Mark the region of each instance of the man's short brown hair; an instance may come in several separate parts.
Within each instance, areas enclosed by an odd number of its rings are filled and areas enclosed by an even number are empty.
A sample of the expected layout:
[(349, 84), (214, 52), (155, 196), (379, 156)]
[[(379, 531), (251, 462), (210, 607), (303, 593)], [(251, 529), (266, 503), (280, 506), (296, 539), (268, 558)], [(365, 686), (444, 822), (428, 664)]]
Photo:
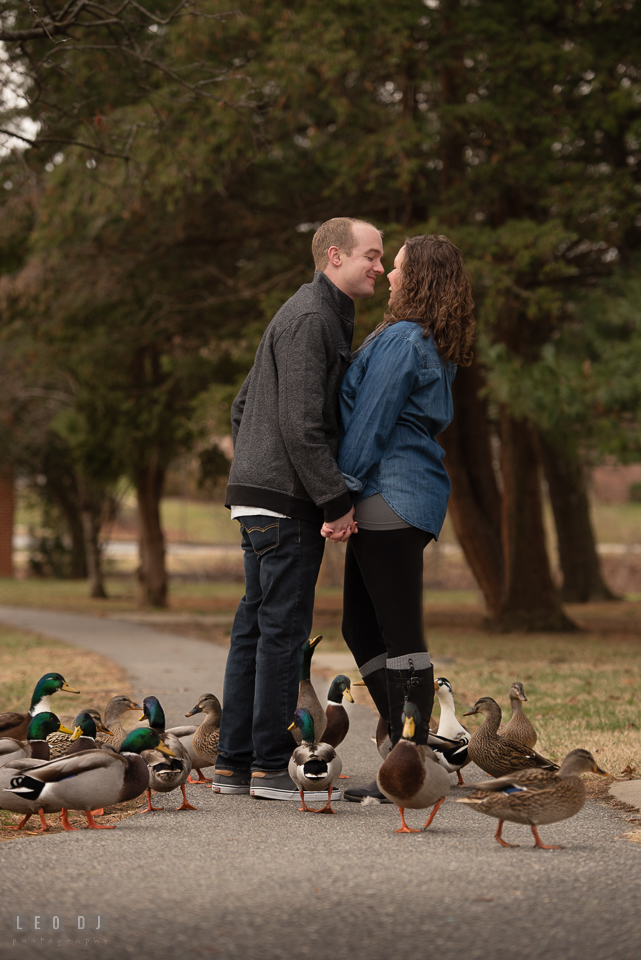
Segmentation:
[(346, 256), (350, 256), (353, 250), (355, 242), (352, 229), (354, 224), (361, 223), (372, 227), (380, 233), (373, 223), (356, 218), (344, 217), (339, 217), (328, 220), (321, 225), (312, 238), (312, 252), (316, 270), (323, 270), (328, 262), (328, 251), (330, 247), (337, 246)]

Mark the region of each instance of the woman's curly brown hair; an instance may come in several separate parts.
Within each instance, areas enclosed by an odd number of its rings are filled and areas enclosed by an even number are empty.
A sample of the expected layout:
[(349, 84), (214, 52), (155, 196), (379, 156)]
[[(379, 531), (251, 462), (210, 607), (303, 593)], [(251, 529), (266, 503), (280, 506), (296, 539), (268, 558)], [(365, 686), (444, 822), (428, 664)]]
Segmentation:
[(401, 267), (401, 286), (399, 292), (390, 302), (382, 326), (405, 320), (420, 320), (424, 327), (426, 338), (430, 333), (442, 359), (466, 367), (472, 362), (472, 346), (475, 323), (473, 315), (474, 302), (471, 295), (471, 285), (460, 251), (443, 235), (424, 235), (407, 238), (404, 245), (404, 257)]

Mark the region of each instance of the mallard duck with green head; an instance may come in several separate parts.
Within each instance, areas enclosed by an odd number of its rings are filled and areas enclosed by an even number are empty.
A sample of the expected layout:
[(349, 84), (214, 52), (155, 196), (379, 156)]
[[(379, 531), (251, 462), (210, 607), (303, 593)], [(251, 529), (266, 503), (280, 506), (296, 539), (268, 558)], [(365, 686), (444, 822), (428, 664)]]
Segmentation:
[[(313, 654), (323, 636), (319, 635), (303, 643), (303, 657), (300, 674), (297, 709), (305, 709), (309, 711), (313, 719), (316, 736), (319, 741), (323, 738), (327, 720), (326, 714), (319, 700), (311, 681), (311, 666)], [(295, 740), (300, 743), (302, 738), (301, 731), (296, 727), (290, 728)]]
[[(72, 743), (72, 736), (67, 735), (61, 728), (61, 731), (52, 734), (47, 737), (47, 742), (50, 748), (50, 759), (54, 759), (67, 753), (69, 748)], [(86, 711), (79, 712), (74, 722), (74, 732), (78, 717), (83, 713), (87, 713), (93, 720), (95, 725), (96, 731), (104, 733), (107, 737), (111, 737), (111, 733), (103, 724), (99, 711), (89, 707)], [(94, 742), (98, 733), (93, 735)]]
[(482, 712), (485, 718), (480, 727), (473, 733), (468, 745), (468, 754), (473, 762), (492, 777), (500, 777), (524, 769), (535, 767), (555, 771), (559, 769), (558, 765), (518, 741), (499, 736), (498, 732), (501, 721), (501, 709), (497, 702), (489, 697), (482, 697), (475, 703), (474, 707), (462, 716), (470, 716)]
[(31, 805), (30, 814), (63, 811), (63, 826), (67, 832), (76, 829), (69, 824), (66, 811), (70, 809), (84, 811), (90, 829), (112, 829), (113, 825), (95, 824), (91, 811), (97, 807), (104, 807), (134, 799), (144, 793), (149, 783), (148, 766), (141, 754), (148, 750), (160, 751), (171, 759), (171, 753), (154, 731), (146, 728), (139, 728), (128, 735), (118, 751), (95, 749), (60, 758), (35, 766), (32, 761), (17, 761), (13, 764), (14, 772), (9, 785), (0, 796), (1, 802), (5, 792), (13, 795), (20, 801)]
[(422, 831), (407, 827), (404, 815), (405, 809), (423, 809), (433, 806), (429, 817), (422, 829), (427, 831), (450, 788), (449, 773), (440, 765), (430, 745), (413, 742), (421, 718), (417, 706), (411, 702), (406, 702), (402, 715), (403, 725), (402, 737), (389, 753), (380, 768), (377, 777), (378, 788), (389, 800), (397, 805), (403, 825), (395, 831), (399, 833), (413, 833)]
[[(308, 812), (332, 814), (336, 812), (331, 807), (332, 792), (341, 772), (342, 764), (333, 746), (323, 742), (316, 742), (313, 717), (310, 711), (304, 708), (297, 708), (294, 715), (294, 720), (289, 729), (297, 728), (301, 738), (300, 746), (296, 747), (289, 762), (288, 769), (289, 776), (298, 787), (302, 803), (301, 812)], [(319, 792), (328, 791), (328, 800), (322, 808), (315, 810), (307, 806), (305, 800), (305, 792)]]
[(152, 803), (151, 792), (168, 793), (180, 787), (183, 797), (183, 802), (176, 810), (197, 810), (187, 801), (185, 784), (192, 768), (192, 764), (188, 752), (182, 745), (180, 739), (165, 729), (165, 715), (158, 699), (154, 696), (148, 696), (143, 699), (143, 715), (140, 720), (147, 719), (150, 728), (157, 734), (164, 745), (169, 748), (172, 756), (168, 759), (154, 751), (143, 755), (149, 766), (149, 785), (147, 791), (148, 806), (145, 812), (159, 811), (165, 808), (155, 808)]
[(51, 759), (50, 746), (47, 739), (48, 735), (62, 731), (62, 735), (71, 734), (71, 730), (62, 725), (58, 717), (50, 711), (45, 711), (37, 714), (33, 717), (28, 726), (25, 740), (21, 741), (11, 738), (3, 738), (0, 742), (0, 766), (17, 759), (28, 759), (47, 760)]
[(8, 737), (18, 740), (25, 740), (28, 726), (32, 718), (41, 712), (50, 712), (50, 697), (61, 690), (78, 695), (80, 691), (71, 688), (61, 674), (52, 672), (41, 677), (35, 687), (32, 697), (29, 711), (25, 713), (13, 712), (0, 713), (0, 738)]
[(473, 793), (456, 801), (468, 805), (478, 812), (497, 818), (499, 822), (495, 835), (497, 842), (504, 847), (516, 847), (502, 839), (502, 828), (505, 821), (529, 825), (535, 840), (534, 846), (543, 849), (562, 849), (562, 846), (544, 845), (540, 840), (537, 825), (560, 822), (577, 814), (583, 807), (586, 797), (585, 786), (579, 776), (584, 773), (595, 773), (607, 777), (607, 772), (599, 768), (591, 753), (581, 748), (569, 752), (557, 772), (538, 769), (530, 769), (484, 783)]
[[(102, 743), (96, 741), (98, 729), (95, 717), (88, 711), (82, 711), (75, 718), (73, 722), (73, 731), (65, 755), (69, 755), (91, 749), (102, 749)], [(101, 727), (108, 736), (111, 733), (101, 724), (99, 716), (98, 718)]]
[(500, 735), (523, 743), (527, 746), (533, 748), (538, 738), (536, 730), (529, 719), (523, 712), (522, 703), (527, 701), (523, 684), (517, 681), (512, 684), (509, 693), (511, 708), (511, 720), (498, 731)]
[(326, 726), (322, 735), (323, 742), (335, 747), (339, 746), (345, 738), (349, 730), (349, 716), (343, 704), (343, 698), (354, 704), (354, 699), (351, 693), (351, 680), (345, 675), (339, 675), (332, 681), (328, 693), (328, 700), (325, 712), (326, 716)]

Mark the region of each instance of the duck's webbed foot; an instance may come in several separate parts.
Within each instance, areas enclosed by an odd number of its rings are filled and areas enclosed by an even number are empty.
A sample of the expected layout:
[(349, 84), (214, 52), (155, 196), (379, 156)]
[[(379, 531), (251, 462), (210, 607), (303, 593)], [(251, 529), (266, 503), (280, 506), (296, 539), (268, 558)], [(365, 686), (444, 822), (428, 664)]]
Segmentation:
[(175, 810), (195, 810), (199, 809), (189, 803), (187, 799), (185, 789), (185, 785), (181, 783), (181, 789), (183, 796), (183, 803)]
[(30, 812), (29, 814), (25, 815), (17, 825), (5, 825), (4, 829), (11, 830), (22, 830), (32, 815)]
[(165, 808), (159, 807), (154, 807), (152, 803), (151, 796), (151, 790), (147, 788), (146, 792), (148, 801), (148, 806), (143, 812), (161, 811)]
[(559, 845), (544, 845), (541, 840), (537, 830), (536, 826), (532, 824), (531, 829), (535, 839), (534, 847), (537, 847), (541, 849), (550, 849), (559, 850), (564, 848)]
[(332, 786), (330, 785), (328, 788), (328, 799), (326, 803), (323, 807), (313, 812), (320, 814), (337, 814), (331, 807)]
[(87, 821), (89, 829), (114, 829), (116, 825), (110, 824), (97, 824), (94, 819), (91, 811), (86, 810), (84, 811)]
[(69, 832), (78, 830), (70, 824), (68, 817), (68, 810), (63, 808), (61, 814), (60, 818), (62, 822), (62, 825), (65, 831)]
[(398, 807), (401, 817), (402, 823), (402, 827), (397, 829), (395, 832), (398, 833), (417, 833), (422, 831), (419, 829), (409, 828), (405, 822), (404, 813), (404, 808)]

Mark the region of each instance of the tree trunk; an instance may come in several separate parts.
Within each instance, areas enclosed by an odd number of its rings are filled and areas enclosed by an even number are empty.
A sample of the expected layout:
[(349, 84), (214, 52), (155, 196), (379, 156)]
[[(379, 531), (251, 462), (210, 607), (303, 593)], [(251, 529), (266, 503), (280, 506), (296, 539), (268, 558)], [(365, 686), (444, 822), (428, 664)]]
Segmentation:
[(543, 521), (540, 472), (535, 433), (529, 421), (512, 419), (504, 406), (500, 416), (501, 434), (503, 488), (502, 511), (503, 554), (505, 569), (505, 595), (499, 616), (492, 625), (502, 631), (520, 630), (533, 631), (567, 631), (578, 629), (562, 610), (559, 596), (552, 579), (546, 545)]
[(164, 469), (159, 468), (157, 458), (142, 466), (137, 473), (136, 480), (140, 529), (139, 536), (140, 566), (138, 572), (138, 597), (141, 606), (167, 607), (167, 576), (165, 562), (165, 553), (164, 536), (160, 519), (160, 502), (164, 481)]
[(482, 379), (478, 365), (474, 361), (471, 367), (458, 369), (453, 388), (454, 418), (451, 424), (441, 436), (440, 441), (446, 452), (445, 462), (452, 486), (448, 509), (458, 538), (468, 563), (484, 596), (489, 615), (493, 619), (499, 615), (503, 598), (504, 586), (501, 527), (500, 496), (493, 467), (486, 405), (479, 395)]
[(591, 522), (584, 469), (580, 461), (569, 455), (548, 437), (539, 434), (540, 450), (556, 526), (560, 563), (563, 574), (561, 597), (564, 602), (585, 603), (592, 601), (613, 600), (621, 599), (612, 593), (603, 580)]
[(81, 515), (84, 538), (84, 543), (87, 566), (87, 576), (90, 586), (90, 597), (95, 598), (106, 599), (107, 595), (104, 584), (101, 561), (101, 551), (99, 542), (100, 522), (100, 516), (93, 503), (84, 500)]

